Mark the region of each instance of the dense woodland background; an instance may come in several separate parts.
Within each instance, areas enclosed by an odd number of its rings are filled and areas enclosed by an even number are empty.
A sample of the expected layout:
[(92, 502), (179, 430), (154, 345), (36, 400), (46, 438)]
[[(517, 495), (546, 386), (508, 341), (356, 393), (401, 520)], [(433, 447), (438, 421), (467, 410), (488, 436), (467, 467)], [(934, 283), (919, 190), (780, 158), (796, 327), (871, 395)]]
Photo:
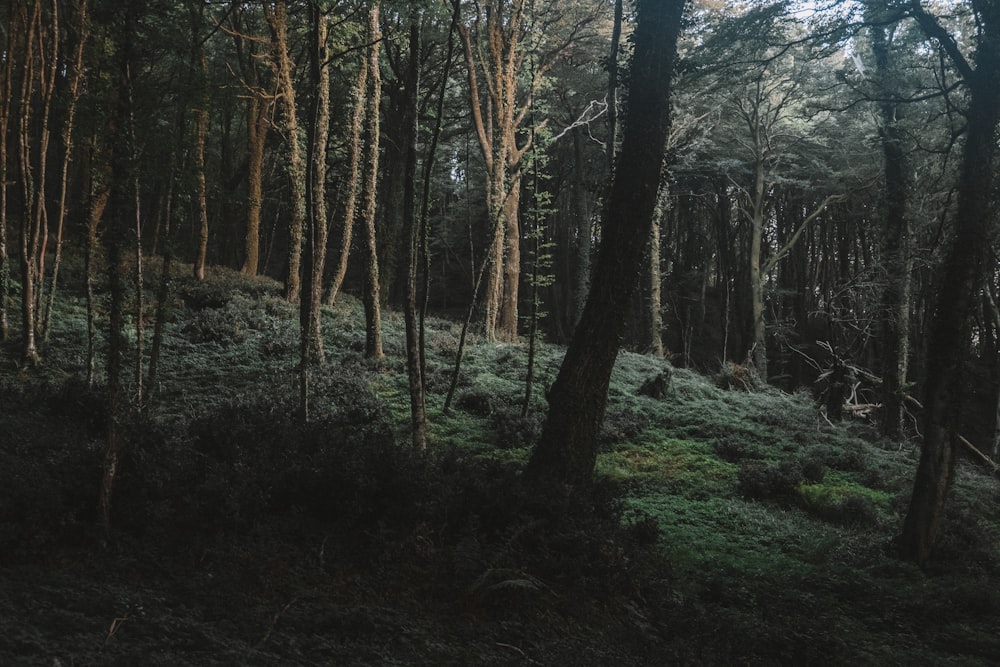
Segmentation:
[[(10, 496), (3, 519), (17, 526), (41, 456), (30, 447), (49, 442), (53, 472), (87, 459), (87, 483), (58, 484), (37, 545), (65, 544), (56, 527), (95, 525), (105, 549), (137, 535), (147, 513), (178, 527), (213, 503), (224, 531), (293, 507), (324, 516), (346, 503), (351, 529), (390, 525), (437, 569), (473, 537), (483, 559), (499, 533), (483, 536), (496, 491), (516, 498), (487, 531), (533, 531), (538, 493), (570, 533), (564, 547), (590, 549), (594, 581), (617, 569), (582, 533), (608, 531), (609, 548), (641, 565), (620, 582), (646, 592), (655, 560), (648, 547), (707, 495), (730, 494), (865, 532), (866, 546), (934, 570), (959, 558), (947, 526), (955, 524), (987, 571), (996, 565), (995, 529), (948, 508), (956, 484), (959, 507), (997, 504), (992, 480), (1000, 447), (1000, 313), (995, 253), (997, 124), (1000, 119), (1000, 5), (991, 1), (744, 2), (513, 0), (397, 2), (7, 0), (0, 13), (0, 310)], [(465, 593), (478, 604), (498, 591), (523, 590), (535, 605), (560, 547), (537, 535), (528, 547), (509, 535), (502, 550), (521, 565), (490, 565)], [(630, 597), (642, 646), (691, 604), (729, 604), (716, 571), (696, 594), (671, 584), (657, 593), (658, 617)], [(681, 505), (649, 509), (650, 468), (675, 472), (689, 436), (705, 478)], [(466, 471), (489, 490), (443, 492), (460, 477), (462, 440), (519, 452)], [(596, 357), (595, 341), (629, 353), (609, 381), (588, 370), (569, 380), (565, 368)], [(738, 622), (726, 650), (700, 659), (818, 657), (768, 644), (742, 655)], [(413, 475), (399, 498), (422, 507), (400, 520), (373, 498)], [(862, 454), (846, 463), (819, 445), (789, 454), (810, 437), (810, 413), (821, 436)], [(70, 449), (52, 421), (89, 428), (81, 451)], [(675, 547), (664, 560), (688, 574), (705, 563)], [(183, 460), (189, 447), (217, 459), (198, 477)], [(185, 508), (164, 488), (191, 483), (202, 495)], [(445, 520), (469, 491), (473, 524)], [(10, 546), (18, 562), (35, 544), (18, 530)], [(618, 301), (610, 330), (588, 325), (609, 315), (594, 304)], [(775, 431), (773, 437), (745, 427), (748, 414)], [(954, 638), (945, 632), (934, 658), (952, 652)], [(822, 487), (826, 468), (836, 469), (836, 493)], [(984, 638), (969, 660), (997, 654)], [(323, 477), (345, 462), (358, 476)], [(670, 644), (674, 658), (695, 661), (694, 653)], [(645, 196), (650, 212), (639, 215), (631, 195)], [(628, 241), (641, 251), (634, 257), (614, 249)], [(572, 513), (599, 507), (592, 524)], [(601, 625), (605, 608), (579, 623)], [(860, 568), (855, 552), (836, 562)], [(279, 464), (264, 450), (287, 448)], [(560, 345), (571, 345), (560, 376)]]

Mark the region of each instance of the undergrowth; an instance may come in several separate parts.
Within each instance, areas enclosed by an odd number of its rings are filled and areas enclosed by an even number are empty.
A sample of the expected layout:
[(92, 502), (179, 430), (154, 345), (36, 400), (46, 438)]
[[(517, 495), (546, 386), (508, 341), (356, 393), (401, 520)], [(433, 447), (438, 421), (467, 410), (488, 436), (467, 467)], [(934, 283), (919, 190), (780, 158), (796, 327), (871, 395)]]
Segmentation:
[[(561, 348), (539, 346), (533, 399), (522, 417), (527, 347), (470, 340), (451, 411), (442, 410), (458, 344), (458, 325), (431, 318), (427, 336), (429, 452), (411, 450), (401, 316), (385, 316), (386, 360), (378, 365), (365, 360), (362, 306), (348, 294), (322, 311), (326, 359), (311, 375), (311, 420), (303, 424), (296, 409), (297, 312), (273, 281), (216, 269), (200, 284), (178, 265), (153, 403), (124, 417), (126, 445), (115, 496), (115, 526), (121, 540), (153, 545), (193, 567), (225, 543), (235, 568), (260, 568), (252, 545), (261, 540), (280, 562), (291, 541), (308, 543), (320, 566), (266, 579), (270, 602), (355, 577), (414, 617), (430, 607), (445, 618), (460, 617), (461, 645), (491, 623), (490, 645), (521, 646), (553, 664), (572, 662), (587, 650), (601, 664), (974, 664), (1000, 658), (1000, 644), (991, 633), (1000, 617), (1000, 594), (994, 577), (1000, 564), (1000, 490), (995, 479), (964, 461), (959, 467), (943, 540), (926, 573), (895, 559), (892, 542), (906, 509), (917, 453), (913, 445), (883, 442), (865, 422), (828, 423), (809, 396), (708, 378), (646, 356), (623, 352), (615, 365), (594, 485), (573, 495), (526, 487), (519, 474), (540, 432), (548, 388), (561, 362)], [(18, 371), (15, 340), (2, 343), (0, 427), (0, 560), (14, 566), (44, 554), (93, 544), (96, 495), (106, 423), (100, 372), (93, 388), (84, 383), (86, 320), (82, 304), (75, 296), (60, 307), (41, 368)], [(456, 648), (427, 648), (427, 654), (457, 665), (470, 657)]]

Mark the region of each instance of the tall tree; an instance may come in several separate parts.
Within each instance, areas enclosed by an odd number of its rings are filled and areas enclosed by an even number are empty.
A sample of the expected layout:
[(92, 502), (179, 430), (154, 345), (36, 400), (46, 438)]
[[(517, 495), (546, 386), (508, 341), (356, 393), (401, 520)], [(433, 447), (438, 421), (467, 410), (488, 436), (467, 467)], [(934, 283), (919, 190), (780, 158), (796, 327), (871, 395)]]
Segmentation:
[(125, 256), (126, 240), (131, 228), (130, 221), (135, 220), (133, 133), (129, 130), (133, 119), (133, 73), (135, 66), (135, 41), (144, 2), (128, 2), (113, 13), (112, 35), (116, 50), (115, 58), (118, 69), (117, 87), (114, 94), (108, 138), (111, 148), (109, 223), (105, 236), (109, 290), (110, 294), (106, 400), (107, 406), (107, 439), (99, 495), (99, 522), (105, 542), (110, 538), (111, 523), (112, 491), (117, 475), (124, 437), (121, 421), (127, 401), (124, 392), (125, 335), (126, 261)]
[[(9, 322), (7, 302), (11, 293), (8, 241), (8, 135), (13, 99), (14, 67), (14, 58), (10, 57), (4, 59), (3, 67), (0, 71), (0, 340), (6, 341), (9, 336)], [(6, 33), (5, 50), (11, 55), (16, 47), (15, 31), (9, 29)], [(7, 8), (6, 24), (11, 27), (14, 23), (15, 3), (8, 3)]]
[(905, 106), (899, 103), (898, 81), (900, 74), (897, 69), (893, 41), (896, 26), (890, 22), (889, 8), (884, 0), (874, 0), (867, 8), (867, 19), (870, 23), (871, 49), (875, 66), (874, 75), (881, 100), (878, 104), (879, 116), (879, 134), (883, 152), (885, 200), (881, 251), (886, 285), (882, 295), (880, 311), (881, 329), (882, 402), (881, 429), (884, 436), (898, 439), (902, 433), (905, 388), (907, 381), (909, 354), (909, 321), (911, 288), (910, 225), (907, 213), (908, 169), (901, 127)]
[[(552, 67), (593, 19), (593, 12), (568, 20), (568, 4), (553, 0), (537, 5), (526, 0), (489, 0), (483, 3), (475, 3), (472, 16), (458, 25), (465, 57), (472, 120), (487, 171), (486, 200), (491, 238), (488, 249), (489, 272), (486, 278), (485, 311), (485, 329), (488, 340), (511, 340), (517, 337), (520, 266), (520, 238), (519, 205), (522, 159), (530, 148), (530, 133), (518, 140), (535, 97)], [(451, 0), (457, 12), (461, 1)], [(533, 71), (525, 71), (528, 63), (534, 64)]]
[(195, 199), (198, 223), (198, 243), (193, 269), (195, 278), (202, 282), (205, 278), (209, 233), (208, 207), (205, 156), (206, 143), (208, 136), (209, 110), (208, 65), (201, 34), (204, 17), (204, 3), (200, 0), (186, 0), (191, 32), (191, 64), (192, 72), (198, 72), (194, 113), (196, 121), (196, 134), (194, 156), (194, 165), (197, 188)]
[(323, 362), (323, 347), (321, 325), (321, 307), (328, 229), (327, 205), (326, 201), (327, 151), (330, 117), (330, 90), (328, 44), (328, 18), (317, 2), (310, 2), (311, 32), (309, 55), (310, 84), (313, 94), (309, 141), (307, 147), (307, 166), (306, 195), (307, 213), (304, 237), (302, 297), (300, 301), (300, 395), (303, 417), (308, 419), (309, 376), (312, 366)]
[(955, 214), (953, 235), (945, 257), (940, 285), (934, 300), (934, 318), (930, 328), (924, 396), (924, 437), (912, 495), (899, 543), (902, 556), (921, 564), (927, 562), (940, 535), (948, 493), (953, 481), (962, 398), (963, 367), (968, 361), (971, 338), (970, 320), (986, 273), (996, 217), (992, 205), (996, 173), (997, 129), (1000, 122), (1000, 4), (994, 0), (970, 0), (976, 32), (974, 62), (968, 61), (955, 38), (918, 0), (909, 3), (909, 11), (930, 39), (935, 40), (960, 73), (969, 93), (964, 145), (958, 184), (958, 205)]
[(365, 264), (363, 298), (366, 317), (366, 341), (365, 354), (367, 358), (379, 360), (384, 356), (382, 345), (379, 269), (376, 233), (377, 196), (379, 167), (381, 76), (379, 60), (381, 35), (379, 23), (380, 2), (376, 0), (368, 9), (368, 38), (371, 45), (369, 51), (366, 121), (364, 129), (365, 150), (364, 155), (364, 175), (362, 186), (364, 233), (365, 248), (363, 254)]
[(669, 126), (669, 103), (674, 62), (685, 2), (681, 0), (639, 0), (623, 140), (603, 227), (601, 246), (587, 303), (549, 396), (549, 410), (540, 440), (533, 452), (526, 471), (529, 476), (572, 484), (589, 483), (596, 461), (600, 426), (604, 416), (611, 372), (616, 358), (653, 220)]
[(272, 32), (272, 51), (277, 73), (280, 106), (282, 110), (282, 129), (287, 151), (287, 167), (291, 191), (291, 207), (287, 269), (285, 280), (285, 297), (291, 301), (298, 301), (301, 287), (301, 259), (305, 210), (305, 167), (300, 140), (292, 59), (289, 50), (288, 19), (288, 0), (264, 1), (265, 16)]

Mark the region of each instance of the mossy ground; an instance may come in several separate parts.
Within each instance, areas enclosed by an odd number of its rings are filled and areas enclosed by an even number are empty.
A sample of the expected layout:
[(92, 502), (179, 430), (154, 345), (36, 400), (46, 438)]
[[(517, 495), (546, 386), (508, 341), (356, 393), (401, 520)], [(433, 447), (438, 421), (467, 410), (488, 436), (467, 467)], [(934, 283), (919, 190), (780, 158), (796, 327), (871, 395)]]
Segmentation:
[(323, 311), (327, 363), (312, 376), (312, 420), (302, 425), (296, 414), (297, 312), (280, 298), (278, 284), (217, 269), (200, 285), (178, 266), (160, 374), (148, 416), (127, 420), (128, 448), (116, 490), (114, 541), (101, 550), (94, 525), (104, 426), (102, 395), (84, 384), (86, 315), (75, 293), (61, 301), (42, 367), (18, 368), (16, 338), (0, 347), (0, 616), (0, 664), (716, 664), (996, 664), (999, 660), (1000, 486), (973, 464), (960, 464), (943, 542), (926, 572), (895, 559), (892, 542), (906, 508), (917, 444), (881, 442), (865, 422), (827, 423), (808, 395), (746, 390), (676, 368), (666, 395), (654, 400), (637, 391), (664, 369), (664, 361), (623, 352), (615, 368), (594, 488), (567, 498), (522, 486), (519, 474), (542, 422), (545, 389), (558, 368), (562, 349), (544, 344), (539, 351), (536, 388), (527, 418), (521, 416), (527, 355), (526, 345), (489, 345), (472, 336), (452, 410), (442, 412), (460, 330), (455, 323), (432, 319), (427, 330), (430, 451), (411, 451), (401, 315), (385, 314), (386, 360), (377, 366), (364, 359), (363, 310), (350, 295)]

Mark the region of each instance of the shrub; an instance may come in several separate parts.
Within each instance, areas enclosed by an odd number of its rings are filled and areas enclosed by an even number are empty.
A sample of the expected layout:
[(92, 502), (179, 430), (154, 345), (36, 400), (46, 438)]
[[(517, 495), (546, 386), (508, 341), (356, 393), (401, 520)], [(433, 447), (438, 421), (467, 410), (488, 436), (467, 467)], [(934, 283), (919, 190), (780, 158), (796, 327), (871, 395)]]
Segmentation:
[(505, 449), (525, 448), (530, 447), (536, 442), (541, 432), (541, 416), (535, 412), (523, 417), (518, 413), (506, 411), (500, 411), (493, 414), (491, 420), (491, 429), (494, 434), (494, 442), (498, 448)]
[(743, 438), (727, 435), (713, 440), (713, 449), (718, 457), (723, 460), (732, 463), (736, 463), (746, 459), (759, 459), (761, 456), (757, 448), (750, 444)]
[(783, 462), (776, 466), (764, 464), (751, 463), (742, 465), (737, 474), (739, 492), (744, 498), (760, 500), (777, 500), (786, 502), (797, 501), (799, 494), (799, 486), (803, 478), (802, 470), (797, 463)]

